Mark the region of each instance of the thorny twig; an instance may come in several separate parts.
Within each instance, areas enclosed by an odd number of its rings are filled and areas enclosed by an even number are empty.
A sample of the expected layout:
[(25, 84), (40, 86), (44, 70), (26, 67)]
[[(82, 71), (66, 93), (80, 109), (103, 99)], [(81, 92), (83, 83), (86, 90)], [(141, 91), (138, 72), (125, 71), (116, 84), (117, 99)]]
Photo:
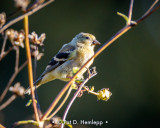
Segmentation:
[(50, 0), (46, 2), (45, 3), (38, 6), (32, 10), (14, 19), (10, 21), (0, 29), (0, 33), (1, 33), (9, 27), (14, 24), (21, 20), (23, 20), (25, 16), (29, 16), (36, 12), (37, 11), (48, 5), (54, 1), (55, 0)]
[(155, 8), (154, 7), (156, 6), (152, 7), (155, 9), (153, 9), (151, 11), (144, 15), (139, 19), (135, 22), (132, 22), (124, 27), (119, 31), (110, 39), (99, 49), (97, 51), (82, 67), (80, 69), (72, 78), (65, 86), (57, 96), (53, 102), (51, 104), (45, 113), (41, 118), (40, 120), (43, 121), (41, 120), (45, 120), (54, 108), (64, 94), (73, 82), (77, 76), (86, 66), (93, 58), (95, 58), (103, 51), (111, 44), (117, 39), (133, 27), (140, 23), (141, 22), (153, 13), (158, 9), (160, 8), (160, 4)]

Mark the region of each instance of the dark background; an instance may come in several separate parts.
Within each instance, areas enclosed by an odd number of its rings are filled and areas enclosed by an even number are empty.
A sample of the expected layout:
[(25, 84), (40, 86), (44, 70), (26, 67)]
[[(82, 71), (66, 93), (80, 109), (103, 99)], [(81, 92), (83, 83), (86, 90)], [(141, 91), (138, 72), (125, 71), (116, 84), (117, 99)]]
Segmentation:
[[(86, 93), (80, 98), (77, 98), (71, 108), (67, 117), (67, 120), (86, 120), (104, 121), (102, 122), (108, 121), (108, 123), (101, 126), (101, 128), (141, 128), (159, 126), (160, 114), (160, 53), (160, 9), (148, 18), (137, 26), (129, 31), (117, 40), (95, 59), (95, 61), (93, 65), (97, 67), (98, 75), (92, 79), (86, 84), (89, 86), (94, 86), (97, 91), (103, 88), (108, 88), (112, 91), (112, 96), (107, 102), (103, 101), (97, 101), (96, 97), (90, 94)], [(94, 34), (103, 45), (108, 40), (119, 30), (125, 25), (125, 21), (115, 13), (121, 12), (127, 15), (129, 6), (130, 0), (56, 0), (55, 2), (46, 7), (29, 17), (30, 25), (30, 33), (35, 30), (39, 35), (42, 33), (46, 33), (45, 48), (45, 55), (38, 63), (37, 72), (38, 76), (41, 74), (50, 60), (58, 51), (64, 43), (68, 43), (77, 34), (81, 32), (86, 32)], [(16, 121), (30, 119), (33, 113), (32, 107), (24, 107), (29, 98), (27, 95), (25, 99), (18, 98), (9, 106), (0, 112), (0, 123), (8, 127)], [(39, 101), (43, 112), (45, 111), (61, 89), (64, 87), (65, 83), (58, 80), (56, 80), (46, 84), (38, 89)], [(12, 52), (0, 62), (0, 93), (2, 93), (6, 85), (14, 70), (14, 62), (15, 56), (14, 52)], [(135, 0), (133, 11), (133, 20), (137, 19), (144, 14), (154, 0)], [(8, 14), (15, 10), (13, 1), (7, 0), (1, 0), (0, 5), (0, 12), (5, 12)], [(27, 68), (25, 68), (17, 77), (13, 83), (20, 81), (25, 88), (29, 85), (28, 84)], [(21, 48), (20, 53), (21, 53), (20, 64), (24, 62), (26, 58), (25, 49)], [(10, 27), (19, 30), (23, 28), (23, 22), (21, 21)], [(66, 103), (57, 116), (62, 116), (67, 105)], [(88, 126), (84, 125), (79, 128), (94, 128), (97, 126), (91, 125)], [(11, 94), (9, 92), (5, 101)], [(0, 46), (3, 44), (1, 39)]]

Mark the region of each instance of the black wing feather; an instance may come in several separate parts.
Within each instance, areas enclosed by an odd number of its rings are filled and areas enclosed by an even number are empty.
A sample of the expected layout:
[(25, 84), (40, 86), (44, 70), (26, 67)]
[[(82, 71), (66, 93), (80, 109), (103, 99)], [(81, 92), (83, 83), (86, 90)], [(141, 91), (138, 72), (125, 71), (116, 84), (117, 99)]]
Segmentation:
[(70, 53), (60, 53), (56, 55), (56, 58), (61, 59), (65, 59), (69, 57)]
[[(56, 56), (52, 58), (50, 62), (49, 61), (48, 65), (45, 70), (41, 75), (34, 83), (34, 85), (38, 84), (42, 79), (45, 74), (52, 71), (53, 70), (64, 63), (65, 62), (66, 62), (69, 57), (70, 53), (76, 49), (73, 47), (67, 52), (59, 52)], [(56, 57), (57, 60), (55, 60)]]

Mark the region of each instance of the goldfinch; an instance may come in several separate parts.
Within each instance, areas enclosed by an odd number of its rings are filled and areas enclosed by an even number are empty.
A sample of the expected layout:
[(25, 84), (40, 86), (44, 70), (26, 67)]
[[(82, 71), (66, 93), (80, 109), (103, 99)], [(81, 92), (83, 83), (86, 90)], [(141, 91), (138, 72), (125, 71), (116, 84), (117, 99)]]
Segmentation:
[[(44, 71), (41, 75), (34, 83), (34, 86), (35, 84), (37, 88), (41, 85), (53, 80), (58, 79), (62, 80), (63, 81), (69, 81), (73, 76), (73, 71), (74, 69), (79, 70), (94, 54), (94, 49), (95, 45), (99, 45), (100, 44), (96, 39), (94, 35), (87, 33), (85, 33), (81, 32), (72, 39), (72, 41), (67, 44), (64, 44), (57, 54), (54, 56), (48, 64)], [(93, 59), (80, 73), (77, 77), (78, 80), (83, 79), (83, 75), (93, 62)], [(30, 94), (30, 89), (27, 89), (25, 93), (28, 94)]]

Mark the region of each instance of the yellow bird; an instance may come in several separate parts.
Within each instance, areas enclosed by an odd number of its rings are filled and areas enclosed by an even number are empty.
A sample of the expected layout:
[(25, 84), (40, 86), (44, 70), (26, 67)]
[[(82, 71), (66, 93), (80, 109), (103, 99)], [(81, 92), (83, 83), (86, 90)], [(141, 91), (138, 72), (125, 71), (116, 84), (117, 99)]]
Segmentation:
[[(63, 81), (69, 81), (73, 75), (73, 69), (75, 69), (79, 70), (94, 54), (94, 49), (95, 45), (99, 45), (100, 44), (96, 39), (94, 35), (87, 33), (85, 33), (81, 32), (72, 39), (72, 41), (67, 44), (64, 44), (57, 54), (54, 56), (48, 64), (45, 70), (41, 75), (34, 83), (34, 86), (35, 84), (37, 88), (41, 85), (53, 80), (58, 79), (62, 80)], [(80, 73), (77, 77), (78, 80), (83, 79), (83, 75), (93, 62), (93, 59)], [(25, 93), (26, 94), (30, 94), (30, 88), (28, 88)]]

